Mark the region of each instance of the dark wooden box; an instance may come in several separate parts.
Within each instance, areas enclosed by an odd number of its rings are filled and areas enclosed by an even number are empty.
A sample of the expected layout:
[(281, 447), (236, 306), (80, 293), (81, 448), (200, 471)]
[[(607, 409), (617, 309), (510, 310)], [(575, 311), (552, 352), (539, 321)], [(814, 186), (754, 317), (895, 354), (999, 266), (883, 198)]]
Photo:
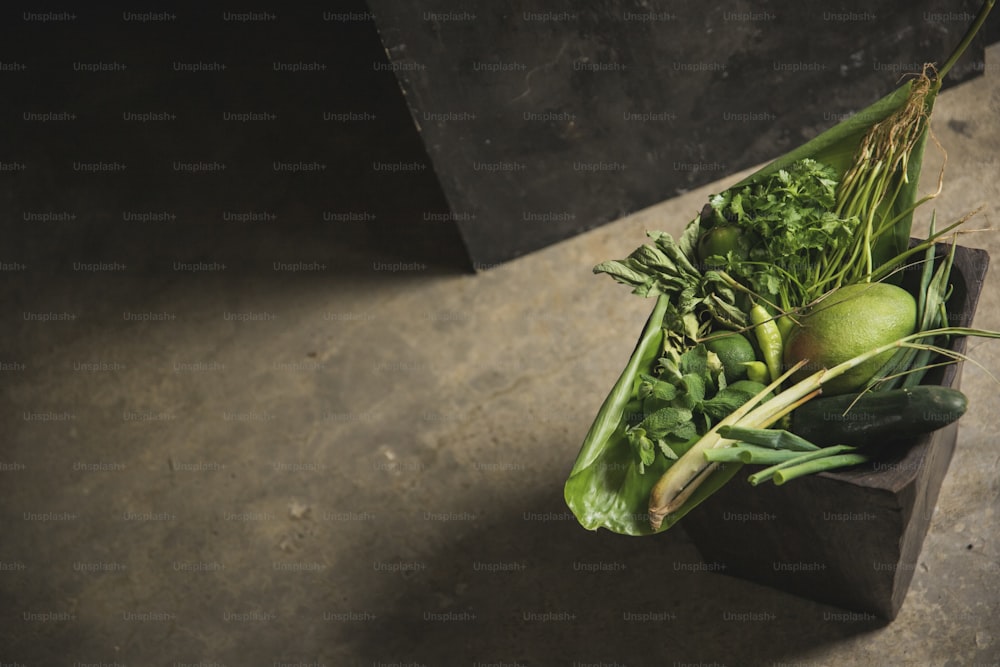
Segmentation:
[[(909, 587), (944, 477), (955, 449), (959, 423), (954, 424), (894, 450), (894, 456), (849, 471), (814, 475), (777, 486), (768, 483), (752, 488), (745, 478), (758, 467), (746, 466), (740, 473), (681, 522), (707, 563), (715, 564), (723, 573), (747, 579), (803, 597), (887, 620), (895, 619)], [(990, 259), (985, 251), (958, 246), (951, 277), (953, 289), (948, 305), (951, 326), (970, 326)], [(962, 365), (952, 364), (928, 374), (924, 381), (959, 388)], [(964, 352), (967, 339), (955, 339), (951, 348)], [(919, 274), (909, 270), (903, 285), (912, 284)]]

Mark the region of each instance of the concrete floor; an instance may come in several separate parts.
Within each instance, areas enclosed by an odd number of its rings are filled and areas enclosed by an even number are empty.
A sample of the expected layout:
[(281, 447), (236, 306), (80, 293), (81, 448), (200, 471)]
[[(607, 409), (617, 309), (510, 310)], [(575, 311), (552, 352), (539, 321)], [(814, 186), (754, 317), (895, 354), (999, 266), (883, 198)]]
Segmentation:
[[(267, 271), (151, 272), (133, 279), (24, 271), (5, 274), (4, 388), (0, 566), (0, 664), (242, 665), (567, 665), (996, 665), (1000, 659), (1000, 460), (996, 439), (1000, 343), (973, 341), (962, 383), (971, 403), (907, 599), (893, 624), (841, 619), (839, 610), (715, 573), (694, 571), (699, 556), (682, 530), (642, 540), (583, 531), (565, 510), (561, 487), (592, 418), (627, 358), (652, 304), (590, 271), (595, 262), (627, 254), (651, 227), (677, 233), (709, 194), (736, 180), (735, 176), (474, 277), (434, 265), (394, 267), (366, 246), (328, 250), (304, 238), (273, 235), (265, 247), (243, 246)], [(985, 205), (963, 242), (1000, 256), (996, 201), (1000, 201), (1000, 48), (991, 47), (987, 76), (947, 91), (938, 102), (932, 128), (949, 153), (944, 193), (934, 205), (943, 221)], [(1000, 269), (988, 276), (975, 325), (1000, 330)], [(297, 257), (329, 259), (327, 270), (295, 274), (270, 271), (270, 260)], [(23, 312), (76, 314), (73, 321), (25, 321)], [(932, 150), (925, 162), (925, 185), (930, 188), (941, 158)], [(629, 621), (629, 612), (655, 612), (655, 621)], [(130, 240), (108, 239), (127, 258)], [(165, 318), (136, 322), (138, 312)], [(66, 247), (52, 261), (75, 257)]]

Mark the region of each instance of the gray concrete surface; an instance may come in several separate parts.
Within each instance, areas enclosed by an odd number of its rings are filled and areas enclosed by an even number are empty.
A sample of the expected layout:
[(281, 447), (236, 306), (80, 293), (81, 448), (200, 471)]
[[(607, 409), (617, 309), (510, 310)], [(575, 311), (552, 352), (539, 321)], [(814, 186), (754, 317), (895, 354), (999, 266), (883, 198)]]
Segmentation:
[[(628, 253), (651, 227), (677, 233), (711, 193), (736, 177), (671, 200), (603, 228), (473, 277), (434, 268), (399, 270), (367, 255), (330, 250), (331, 268), (309, 274), (182, 273), (136, 278), (9, 273), (3, 283), (5, 309), (0, 516), (0, 663), (30, 665), (117, 664), (128, 665), (520, 665), (996, 665), (1000, 659), (1000, 540), (997, 428), (1000, 343), (974, 341), (962, 383), (971, 403), (904, 609), (892, 624), (844, 618), (838, 610), (698, 568), (699, 557), (682, 530), (643, 540), (585, 531), (564, 510), (561, 487), (593, 416), (628, 356), (651, 305), (589, 270), (596, 262)], [(991, 48), (987, 76), (944, 93), (936, 109), (933, 132), (949, 153), (944, 192), (934, 205), (943, 221), (984, 205), (961, 242), (1000, 254), (996, 201), (1000, 201), (1000, 49)], [(993, 266), (975, 322), (979, 327), (1000, 329), (1000, 269)], [(283, 260), (297, 240), (275, 236), (258, 257)], [(75, 313), (72, 321), (26, 321), (24, 313)], [(924, 183), (931, 187), (940, 158), (934, 150), (927, 156)], [(135, 313), (165, 314), (161, 320), (134, 321)]]

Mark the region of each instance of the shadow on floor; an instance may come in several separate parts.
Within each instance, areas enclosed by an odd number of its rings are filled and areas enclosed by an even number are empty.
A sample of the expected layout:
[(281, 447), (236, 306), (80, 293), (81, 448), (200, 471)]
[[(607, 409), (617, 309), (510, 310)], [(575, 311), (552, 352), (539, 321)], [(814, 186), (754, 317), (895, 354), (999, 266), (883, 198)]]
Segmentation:
[[(317, 10), (289, 10), (260, 37), (227, 28), (216, 11), (205, 8), (182, 17), (186, 41), (176, 41), (176, 22), (154, 22), (137, 27), (109, 10), (80, 15), (54, 41), (44, 26), (25, 21), (19, 30), (3, 31), (9, 51), (31, 65), (32, 76), (11, 77), (2, 108), (19, 129), (8, 138), (0, 184), (0, 223), (5, 231), (4, 261), (26, 264), (29, 270), (69, 274), (73, 262), (124, 262), (134, 271), (173, 273), (172, 261), (225, 262), (230, 270), (271, 271), (271, 262), (321, 261), (337, 273), (365, 273), (377, 262), (427, 265), (421, 272), (469, 272), (472, 267), (394, 74), (374, 69), (387, 60), (372, 21), (314, 21)], [(68, 63), (82, 56), (127, 64), (127, 68), (105, 76), (73, 71)], [(286, 73), (273, 71), (278, 61), (330, 63), (323, 71)], [(66, 120), (40, 122), (21, 118), (51, 108), (65, 113)], [(275, 50), (247, 48), (247, 39), (273, 44)], [(176, 69), (194, 63), (211, 71), (190, 72)], [(413, 271), (397, 271), (402, 278), (422, 275)], [(170, 44), (170, 49), (149, 48), (158, 41)]]
[[(686, 535), (678, 530), (653, 538), (634, 538), (583, 530), (564, 507), (559, 480), (552, 479), (551, 493), (510, 500), (478, 520), (441, 521), (423, 557), (397, 559), (371, 549), (357, 553), (358, 560), (371, 561), (374, 571), (350, 602), (352, 609), (372, 615), (371, 622), (354, 623), (352, 654), (363, 657), (363, 664), (468, 664), (551, 665), (775, 664), (803, 656), (823, 646), (878, 629), (882, 621), (846, 621), (842, 611), (707, 570)], [(434, 514), (424, 514), (425, 520), (436, 521)]]

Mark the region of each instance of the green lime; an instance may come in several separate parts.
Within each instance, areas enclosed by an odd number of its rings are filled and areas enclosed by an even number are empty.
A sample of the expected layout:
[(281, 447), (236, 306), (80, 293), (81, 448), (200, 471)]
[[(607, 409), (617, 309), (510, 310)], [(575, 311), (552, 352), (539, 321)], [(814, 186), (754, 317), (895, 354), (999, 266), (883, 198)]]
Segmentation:
[(744, 363), (756, 360), (756, 355), (753, 347), (746, 337), (739, 333), (733, 332), (717, 338), (713, 338), (705, 342), (706, 348), (718, 356), (722, 364), (728, 384), (747, 378), (747, 369)]
[[(783, 360), (787, 368), (804, 359), (809, 361), (790, 379), (797, 382), (818, 370), (830, 368), (879, 346), (887, 344), (914, 332), (916, 325), (916, 304), (914, 298), (902, 288), (884, 283), (862, 283), (843, 287), (818, 303), (809, 311), (799, 317), (784, 345)], [(823, 385), (823, 395), (843, 394), (861, 389), (888, 360), (894, 353), (890, 350), (875, 357)]]
[(734, 226), (720, 226), (713, 228), (701, 236), (698, 247), (699, 255), (703, 260), (713, 256), (720, 256), (725, 257), (729, 251), (737, 251), (739, 247), (739, 241), (742, 235), (741, 228)]
[[(740, 380), (729, 385), (728, 389), (737, 389), (753, 395), (755, 396), (766, 389), (768, 387), (762, 382), (756, 382), (753, 380)], [(775, 395), (768, 391), (767, 396), (771, 397)]]

